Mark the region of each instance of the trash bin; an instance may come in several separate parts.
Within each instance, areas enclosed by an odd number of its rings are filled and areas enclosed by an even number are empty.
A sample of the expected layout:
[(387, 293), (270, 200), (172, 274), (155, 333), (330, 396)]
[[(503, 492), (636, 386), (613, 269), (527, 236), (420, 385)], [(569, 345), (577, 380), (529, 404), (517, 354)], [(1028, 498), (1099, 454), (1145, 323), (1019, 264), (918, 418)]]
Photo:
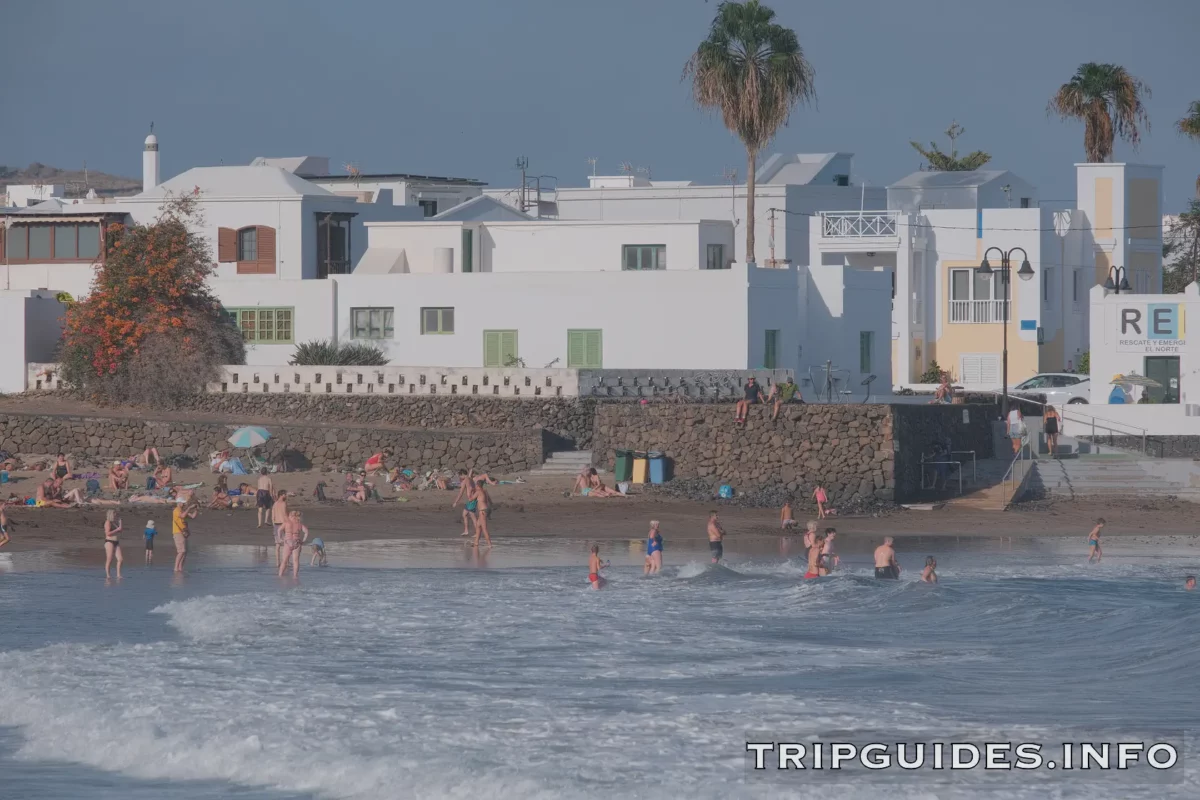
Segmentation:
[(642, 452), (637, 452), (633, 454), (633, 471), (632, 482), (635, 484), (646, 484), (648, 476), (648, 461), (647, 454)]
[(617, 449), (614, 471), (614, 481), (619, 482), (631, 480), (632, 474), (632, 451)]
[(663, 452), (653, 451), (648, 452), (650, 482), (653, 484), (662, 484), (665, 479), (665, 458)]

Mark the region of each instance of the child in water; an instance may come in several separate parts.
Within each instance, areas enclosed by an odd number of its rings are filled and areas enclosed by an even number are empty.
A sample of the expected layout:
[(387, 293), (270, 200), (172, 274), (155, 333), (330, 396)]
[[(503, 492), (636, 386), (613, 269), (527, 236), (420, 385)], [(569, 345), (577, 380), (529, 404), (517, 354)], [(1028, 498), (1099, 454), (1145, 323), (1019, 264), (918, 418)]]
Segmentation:
[(598, 590), (602, 588), (606, 585), (607, 581), (599, 575), (599, 571), (609, 566), (609, 562), (601, 562), (599, 555), (599, 545), (592, 545), (589, 557), (589, 572), (588, 579), (593, 589)]
[(152, 564), (153, 560), (154, 544), (154, 538), (157, 533), (155, 520), (148, 520), (144, 532), (145, 558), (145, 564)]
[(927, 556), (921, 577), (921, 581), (928, 583), (938, 583), (938, 577), (936, 573), (937, 560), (932, 556)]
[(1089, 552), (1088, 563), (1099, 563), (1102, 557), (1102, 550), (1100, 542), (1101, 531), (1106, 525), (1104, 518), (1098, 518), (1095, 525), (1088, 536)]
[(311, 540), (310, 544), (312, 548), (312, 557), (310, 561), (310, 566), (327, 566), (327, 558), (323, 538), (317, 537)]

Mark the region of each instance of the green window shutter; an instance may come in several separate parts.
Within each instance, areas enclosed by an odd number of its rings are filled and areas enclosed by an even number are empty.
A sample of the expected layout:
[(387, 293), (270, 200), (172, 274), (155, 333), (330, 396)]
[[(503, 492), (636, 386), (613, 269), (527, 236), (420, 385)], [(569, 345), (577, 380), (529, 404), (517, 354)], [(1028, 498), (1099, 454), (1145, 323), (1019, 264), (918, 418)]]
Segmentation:
[(585, 360), (586, 366), (590, 368), (597, 369), (602, 368), (602, 332), (598, 330), (586, 332), (585, 341), (585, 347), (586, 351)]
[(568, 353), (567, 366), (570, 368), (579, 368), (585, 366), (586, 356), (586, 332), (582, 331), (568, 331)]
[(503, 365), (502, 358), (501, 337), (501, 333), (497, 331), (484, 331), (484, 367), (499, 367)]
[(507, 365), (511, 363), (515, 363), (518, 357), (517, 338), (517, 331), (513, 330), (499, 331), (501, 361), (501, 365)]
[(465, 273), (469, 273), (473, 271), (473, 230), (465, 228), (462, 231), (462, 237), (461, 242), (462, 260), (461, 271)]
[(873, 340), (874, 332), (868, 331), (860, 332), (860, 373), (865, 374), (869, 374), (872, 370)]
[(777, 362), (778, 330), (765, 330), (765, 337), (763, 367), (769, 369), (773, 369), (777, 368)]

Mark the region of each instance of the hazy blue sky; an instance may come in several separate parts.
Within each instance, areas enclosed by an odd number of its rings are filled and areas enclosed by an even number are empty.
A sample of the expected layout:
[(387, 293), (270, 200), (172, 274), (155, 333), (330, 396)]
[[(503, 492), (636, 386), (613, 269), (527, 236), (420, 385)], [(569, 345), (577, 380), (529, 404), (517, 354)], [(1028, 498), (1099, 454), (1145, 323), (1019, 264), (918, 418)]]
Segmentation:
[[(160, 136), (164, 178), (196, 165), (248, 163), (253, 156), (328, 155), (336, 166), (354, 160), (367, 172), (407, 172), (476, 177), (502, 187), (515, 183), (514, 158), (527, 154), (533, 171), (558, 176), (561, 185), (583, 185), (591, 156), (611, 175), (622, 160), (652, 167), (654, 178), (714, 181), (728, 164), (745, 173), (743, 150), (716, 118), (695, 109), (680, 77), (683, 64), (705, 34), (716, 4), (702, 0), (321, 0), (204, 0), (200, 2), (74, 2), (0, 0), (5, 79), (0, 88), (0, 163), (22, 166), (32, 161), (139, 176), (141, 142), (152, 119)], [(1200, 168), (1200, 147), (1177, 136), (1172, 124), (1200, 93), (1200, 0), (1007, 0), (1000, 2), (933, 0), (775, 0), (780, 22), (794, 28), (817, 72), (818, 108), (800, 108), (774, 144), (779, 151), (854, 151), (856, 178), (882, 186), (919, 166), (908, 139), (936, 140), (954, 117), (967, 128), (963, 148), (989, 150), (995, 167), (1008, 168), (1038, 185), (1043, 199), (1067, 199), (1074, 195), (1073, 163), (1083, 157), (1083, 126), (1046, 118), (1046, 99), (1084, 60), (1119, 62), (1152, 86), (1151, 128), (1138, 155), (1119, 143), (1118, 158), (1165, 165), (1167, 210), (1177, 210), (1189, 196)]]

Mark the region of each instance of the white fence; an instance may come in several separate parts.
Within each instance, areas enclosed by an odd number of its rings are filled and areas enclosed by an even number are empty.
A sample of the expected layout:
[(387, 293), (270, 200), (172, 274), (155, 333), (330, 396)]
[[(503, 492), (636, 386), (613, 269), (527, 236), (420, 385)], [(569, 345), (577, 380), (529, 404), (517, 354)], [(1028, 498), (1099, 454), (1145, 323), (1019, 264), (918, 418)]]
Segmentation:
[[(358, 367), (332, 366), (282, 366), (230, 365), (222, 367), (220, 379), (206, 385), (210, 393), (384, 394), (391, 395), (485, 395), (503, 397), (571, 397), (579, 395), (579, 371), (574, 369), (459, 368), (408, 366)], [(54, 391), (62, 388), (57, 364), (31, 363), (28, 367), (27, 391)]]
[(821, 234), (822, 238), (850, 238), (893, 237), (897, 236), (898, 211), (866, 211), (864, 212), (825, 212), (821, 214), (822, 223)]
[(1002, 323), (1006, 317), (1011, 320), (1010, 309), (1006, 308), (1008, 301), (1002, 300), (950, 300), (950, 323)]

